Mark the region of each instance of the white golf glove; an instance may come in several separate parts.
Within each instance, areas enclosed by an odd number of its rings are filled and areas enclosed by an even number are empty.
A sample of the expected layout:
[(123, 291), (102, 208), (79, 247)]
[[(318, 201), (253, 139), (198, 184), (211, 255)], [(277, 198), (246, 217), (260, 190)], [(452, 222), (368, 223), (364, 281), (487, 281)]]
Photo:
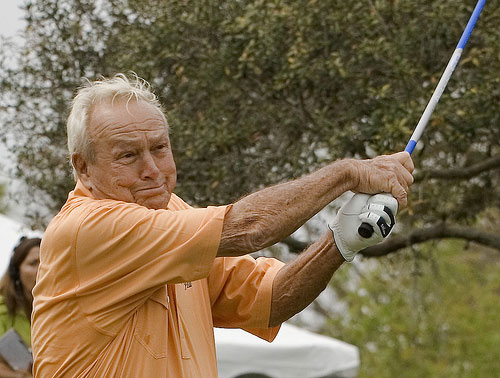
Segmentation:
[[(389, 235), (395, 224), (395, 217), (397, 212), (398, 206), (397, 200), (389, 194), (378, 194), (374, 195), (362, 194), (355, 194), (347, 203), (342, 206), (330, 227), (332, 231), (335, 242), (340, 252), (346, 261), (351, 262), (359, 251), (363, 249), (381, 242)], [(363, 228), (369, 232), (363, 233)], [(362, 230), (359, 229), (363, 223)], [(360, 231), (364, 236), (360, 236)]]

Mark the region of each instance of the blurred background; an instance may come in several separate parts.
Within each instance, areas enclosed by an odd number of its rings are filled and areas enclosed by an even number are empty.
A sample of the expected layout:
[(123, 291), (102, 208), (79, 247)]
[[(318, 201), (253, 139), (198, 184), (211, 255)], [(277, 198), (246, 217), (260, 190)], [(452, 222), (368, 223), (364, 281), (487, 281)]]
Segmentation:
[[(177, 194), (194, 206), (229, 203), (258, 188), (294, 178), (339, 158), (367, 158), (403, 150), (467, 23), (476, 2), (467, 0), (364, 0), (356, 2), (301, 0), (292, 1), (136, 0), (11, 0), (2, 5), (0, 47), (0, 212), (32, 228), (42, 230), (59, 209), (74, 184), (67, 158), (65, 139), (65, 119), (74, 90), (85, 81), (120, 72), (134, 72), (149, 81), (163, 103), (171, 128), (171, 139), (178, 170)], [(303, 314), (292, 319), (295, 324), (358, 346), (361, 355), (359, 377), (489, 377), (500, 375), (500, 329), (495, 318), (500, 311), (500, 30), (500, 0), (490, 0), (486, 5), (455, 72), (413, 157), (417, 169), (408, 207), (398, 217), (399, 225), (387, 243), (364, 251), (354, 264), (345, 264), (334, 277), (328, 290)], [(326, 228), (342, 198), (285, 241), (263, 252), (285, 260), (291, 258)]]

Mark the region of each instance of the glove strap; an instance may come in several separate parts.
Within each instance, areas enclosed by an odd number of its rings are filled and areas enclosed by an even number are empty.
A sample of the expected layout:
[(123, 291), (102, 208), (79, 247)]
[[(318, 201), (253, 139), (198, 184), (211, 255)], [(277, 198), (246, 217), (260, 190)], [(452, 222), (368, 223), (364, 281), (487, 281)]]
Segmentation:
[(337, 248), (339, 252), (344, 259), (345, 261), (350, 263), (353, 261), (356, 254), (349, 251), (346, 251), (344, 246), (345, 244), (342, 240), (338, 240), (334, 231), (330, 226), (328, 223), (327, 226), (332, 233), (333, 238)]

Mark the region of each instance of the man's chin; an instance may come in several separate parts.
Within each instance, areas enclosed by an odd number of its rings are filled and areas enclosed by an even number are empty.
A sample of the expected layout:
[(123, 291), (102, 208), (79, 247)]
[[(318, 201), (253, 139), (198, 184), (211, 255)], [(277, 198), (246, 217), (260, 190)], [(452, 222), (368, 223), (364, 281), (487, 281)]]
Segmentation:
[(163, 196), (148, 197), (150, 198), (141, 199), (137, 201), (138, 204), (148, 208), (157, 210), (158, 209), (167, 209), (168, 204), (170, 199), (170, 195), (166, 196), (167, 195), (161, 195)]

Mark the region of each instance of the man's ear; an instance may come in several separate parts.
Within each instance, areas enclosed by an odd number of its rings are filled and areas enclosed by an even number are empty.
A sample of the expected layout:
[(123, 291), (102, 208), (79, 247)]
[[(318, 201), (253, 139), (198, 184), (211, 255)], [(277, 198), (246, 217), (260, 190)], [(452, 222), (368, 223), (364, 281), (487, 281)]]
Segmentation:
[(76, 153), (71, 156), (73, 166), (77, 174), (78, 179), (85, 185), (90, 191), (92, 186), (91, 184), (89, 168), (88, 164), (84, 157), (80, 153)]

